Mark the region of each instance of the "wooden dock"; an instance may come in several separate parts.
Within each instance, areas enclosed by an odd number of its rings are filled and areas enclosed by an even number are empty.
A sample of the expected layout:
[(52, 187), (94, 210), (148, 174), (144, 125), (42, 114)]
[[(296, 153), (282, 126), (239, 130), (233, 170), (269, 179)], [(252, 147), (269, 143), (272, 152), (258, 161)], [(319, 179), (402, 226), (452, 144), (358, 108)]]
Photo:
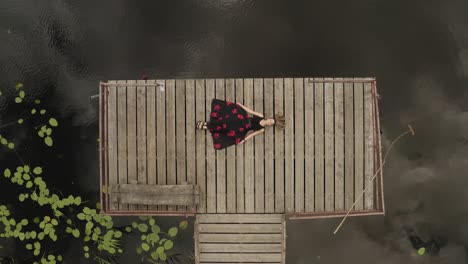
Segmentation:
[[(101, 133), (107, 144), (103, 168), (107, 169), (103, 182), (106, 187), (121, 184), (157, 185), (198, 185), (200, 189), (200, 203), (196, 206), (184, 206), (114, 203), (111, 197), (105, 197), (106, 211), (110, 213), (192, 213), (284, 213), (297, 215), (337, 215), (348, 209), (376, 171), (380, 153), (375, 90), (375, 81), (370, 79), (276, 78), (272, 79), (229, 79), (110, 81), (101, 87), (104, 94), (102, 105), (105, 118)], [(258, 136), (242, 145), (219, 151), (213, 150), (210, 132), (195, 130), (196, 120), (208, 120), (212, 97), (242, 103), (270, 117), (277, 112), (284, 112), (286, 119), (285, 131), (269, 127), (264, 135)], [(379, 177), (358, 202), (355, 208), (355, 212), (383, 212)]]
[[(137, 80), (111, 81), (100, 84), (100, 148), (101, 202), (105, 213), (113, 215), (198, 215), (198, 239), (205, 239), (202, 219), (221, 219), (223, 215), (286, 215), (289, 219), (332, 217), (343, 216), (366, 186), (370, 185), (349, 215), (384, 215), (382, 171), (373, 182), (369, 182), (382, 163), (376, 82), (373, 78), (240, 78), (235, 79), (217, 79)], [(270, 118), (277, 112), (285, 113), (286, 129), (267, 128), (265, 133), (241, 145), (217, 151), (213, 147), (211, 133), (194, 129), (196, 121), (209, 120), (211, 102), (213, 98), (239, 102)], [(216, 246), (201, 245), (200, 263), (217, 261), (218, 255), (211, 254)], [(237, 252), (222, 252), (244, 263), (244, 245), (236, 245)], [(265, 261), (276, 263), (280, 246), (274, 245), (275, 251), (265, 255)], [(260, 244), (258, 250), (265, 250)]]

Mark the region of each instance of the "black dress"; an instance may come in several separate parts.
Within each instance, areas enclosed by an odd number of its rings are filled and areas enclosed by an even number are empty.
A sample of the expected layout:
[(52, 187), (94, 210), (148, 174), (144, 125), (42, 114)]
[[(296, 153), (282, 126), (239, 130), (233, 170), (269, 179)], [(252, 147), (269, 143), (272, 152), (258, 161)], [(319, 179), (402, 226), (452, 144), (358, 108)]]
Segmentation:
[(217, 99), (213, 99), (211, 106), (210, 120), (207, 125), (208, 128), (212, 135), (214, 148), (218, 150), (223, 149), (230, 146), (239, 144), (245, 137), (250, 130), (259, 130), (263, 128), (259, 123), (262, 118), (256, 116), (250, 117), (244, 109), (237, 104), (227, 101)]

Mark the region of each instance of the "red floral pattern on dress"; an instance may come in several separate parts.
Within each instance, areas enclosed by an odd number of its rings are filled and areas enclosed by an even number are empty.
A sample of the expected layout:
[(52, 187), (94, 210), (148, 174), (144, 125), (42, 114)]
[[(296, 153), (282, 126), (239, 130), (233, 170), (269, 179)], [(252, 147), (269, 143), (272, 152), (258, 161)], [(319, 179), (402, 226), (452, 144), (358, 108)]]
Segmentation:
[(219, 111), (221, 107), (220, 106), (220, 105), (215, 105), (214, 108), (214, 110), (218, 111), (218, 109)]
[(235, 143), (236, 145), (240, 143), (241, 142), (240, 138), (235, 138)]
[(213, 136), (215, 139), (219, 138), (220, 136), (220, 134), (218, 133), (214, 133)]
[(213, 129), (211, 128), (208, 130), (211, 132), (213, 132)]
[(217, 126), (216, 129), (216, 130), (220, 131), (218, 130), (221, 130), (221, 126)]
[(243, 132), (245, 129), (242, 127), (238, 129), (240, 131), (238, 132)]
[(237, 133), (233, 130), (230, 131), (226, 134), (231, 137), (235, 136), (235, 133)]
[(233, 109), (232, 112), (234, 114), (238, 113), (237, 112), (237, 109)]
[(233, 102), (227, 101), (226, 102), (227, 106), (230, 106), (232, 103)]
[(217, 117), (218, 116), (217, 112), (212, 112), (211, 115), (211, 117)]
[(224, 118), (220, 117), (219, 116), (218, 120), (222, 120)]
[(223, 128), (226, 129), (227, 128), (227, 124), (223, 123), (225, 124), (222, 124)]
[(246, 124), (245, 127), (247, 129), (251, 128), (250, 127), (250, 124)]
[(239, 115), (238, 113), (237, 118), (243, 120), (244, 118), (244, 116), (240, 114)]
[(229, 118), (229, 115), (225, 115), (224, 119), (225, 117), (226, 119)]
[(219, 143), (215, 144), (214, 145), (215, 150), (216, 149), (220, 149), (221, 148), (221, 144)]

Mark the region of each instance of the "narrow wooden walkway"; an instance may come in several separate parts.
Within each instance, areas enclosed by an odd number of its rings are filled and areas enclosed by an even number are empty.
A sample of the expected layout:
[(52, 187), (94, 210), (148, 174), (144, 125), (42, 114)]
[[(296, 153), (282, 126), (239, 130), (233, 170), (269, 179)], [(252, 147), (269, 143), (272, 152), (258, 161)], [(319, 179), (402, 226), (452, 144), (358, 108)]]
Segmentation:
[(208, 263), (285, 263), (285, 220), (284, 215), (278, 214), (199, 214), (196, 219), (195, 228), (195, 264)]
[[(102, 120), (101, 135), (104, 139), (105, 152), (102, 157), (102, 186), (107, 189), (118, 184), (161, 185), (197, 185), (200, 189), (200, 202), (198, 206), (174, 205), (137, 204), (120, 203), (108, 193), (102, 197), (106, 212), (112, 214), (130, 214), (211, 213), (225, 214), (264, 213), (283, 213), (297, 215), (335, 216), (344, 214), (372, 177), (381, 161), (378, 122), (378, 112), (374, 79), (260, 78), (256, 79), (226, 79), (115, 81), (101, 84), (102, 100)], [(209, 120), (210, 105), (213, 98), (240, 102), (269, 117), (278, 112), (284, 113), (286, 118), (286, 129), (268, 128), (265, 133), (242, 145), (219, 151), (214, 151), (210, 133), (195, 130), (196, 120)], [(353, 213), (358, 214), (383, 214), (382, 184), (380, 175), (358, 202)]]

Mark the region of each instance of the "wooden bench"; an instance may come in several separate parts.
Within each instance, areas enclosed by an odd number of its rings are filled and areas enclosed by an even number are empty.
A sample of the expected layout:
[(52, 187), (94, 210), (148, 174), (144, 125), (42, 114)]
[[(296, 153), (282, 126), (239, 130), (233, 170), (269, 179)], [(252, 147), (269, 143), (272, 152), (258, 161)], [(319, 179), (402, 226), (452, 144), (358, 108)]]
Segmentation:
[(151, 185), (147, 184), (143, 185), (133, 184), (118, 184), (110, 186), (110, 193), (111, 201), (115, 203), (126, 204), (153, 205), (170, 205), (191, 206), (199, 204), (200, 196), (199, 185)]

